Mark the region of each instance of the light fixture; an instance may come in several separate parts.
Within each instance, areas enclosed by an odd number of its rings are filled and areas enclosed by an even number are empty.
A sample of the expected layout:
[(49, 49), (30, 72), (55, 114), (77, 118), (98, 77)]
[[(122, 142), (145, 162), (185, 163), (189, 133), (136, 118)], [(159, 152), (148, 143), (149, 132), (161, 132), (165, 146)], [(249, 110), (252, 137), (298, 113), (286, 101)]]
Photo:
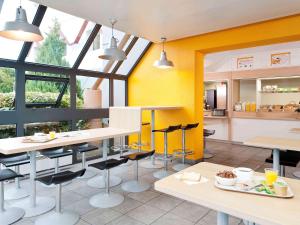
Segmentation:
[(13, 21), (8, 21), (1, 25), (0, 28), (0, 36), (10, 39), (20, 41), (32, 42), (39, 41), (43, 40), (43, 37), (38, 27), (32, 24), (28, 23), (25, 9), (22, 8), (20, 3), (20, 7), (16, 9), (16, 19)]
[(160, 59), (155, 61), (154, 66), (158, 68), (165, 69), (166, 69), (174, 67), (174, 66), (173, 62), (167, 59), (167, 57), (166, 53), (164, 49), (164, 44), (167, 39), (164, 37), (161, 38), (162, 42), (163, 49), (160, 56)]
[(114, 36), (114, 25), (116, 24), (117, 20), (113, 19), (111, 20), (112, 30), (112, 35), (109, 48), (101, 49), (100, 48), (100, 53), (99, 57), (100, 59), (111, 60), (115, 60), (122, 61), (126, 59), (127, 58), (125, 52), (118, 48), (117, 44), (117, 40)]

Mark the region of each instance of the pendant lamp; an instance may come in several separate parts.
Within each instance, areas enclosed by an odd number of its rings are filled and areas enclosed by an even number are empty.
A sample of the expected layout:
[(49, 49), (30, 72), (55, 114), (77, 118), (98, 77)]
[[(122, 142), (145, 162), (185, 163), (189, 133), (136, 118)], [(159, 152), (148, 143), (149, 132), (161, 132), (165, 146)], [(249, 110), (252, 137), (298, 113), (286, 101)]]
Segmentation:
[(162, 45), (163, 49), (160, 56), (160, 59), (155, 61), (154, 66), (161, 69), (166, 69), (174, 67), (174, 66), (173, 62), (167, 59), (167, 57), (166, 53), (164, 49), (164, 44), (166, 40), (166, 38), (164, 37), (161, 38), (162, 42)]
[(16, 19), (13, 21), (8, 21), (1, 25), (0, 28), (0, 36), (4, 37), (5, 38), (19, 41), (34, 42), (43, 40), (43, 37), (38, 27), (32, 24), (28, 23), (25, 9), (23, 9), (20, 4), (20, 7), (16, 9)]
[(127, 58), (125, 52), (118, 48), (117, 44), (117, 40), (114, 36), (114, 32), (113, 34), (114, 28), (115, 23), (116, 25), (117, 20), (111, 20), (112, 30), (112, 35), (109, 48), (101, 49), (100, 48), (100, 53), (99, 57), (100, 59), (111, 60), (123, 61), (124, 60)]

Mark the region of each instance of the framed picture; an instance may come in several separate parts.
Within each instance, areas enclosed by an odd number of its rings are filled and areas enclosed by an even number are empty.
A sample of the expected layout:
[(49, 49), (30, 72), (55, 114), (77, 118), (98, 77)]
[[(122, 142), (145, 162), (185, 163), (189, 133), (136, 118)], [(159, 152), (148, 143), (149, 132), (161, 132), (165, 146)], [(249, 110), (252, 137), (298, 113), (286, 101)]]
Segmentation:
[(277, 53), (271, 54), (271, 66), (281, 66), (288, 65), (290, 64), (290, 60), (291, 56), (290, 52), (285, 52), (281, 53)]
[(254, 61), (254, 57), (252, 56), (248, 57), (245, 57), (237, 58), (237, 69), (252, 69), (253, 67)]

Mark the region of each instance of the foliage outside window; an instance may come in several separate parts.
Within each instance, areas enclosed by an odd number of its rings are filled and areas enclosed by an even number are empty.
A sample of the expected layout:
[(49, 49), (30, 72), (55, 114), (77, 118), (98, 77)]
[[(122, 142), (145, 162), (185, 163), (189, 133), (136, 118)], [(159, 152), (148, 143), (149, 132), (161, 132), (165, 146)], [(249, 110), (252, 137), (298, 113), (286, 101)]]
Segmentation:
[(10, 125), (0, 125), (0, 139), (3, 138), (9, 138), (16, 137), (16, 125), (12, 124), (8, 124)]
[(12, 110), (14, 109), (15, 89), (15, 70), (11, 68), (0, 68), (0, 111), (3, 110)]
[(54, 131), (58, 133), (61, 132), (65, 132), (70, 131), (70, 123), (67, 121), (62, 121), (58, 122), (47, 122), (33, 123), (29, 123), (24, 125), (25, 136), (35, 135), (33, 134), (36, 133), (41, 132), (47, 134), (51, 131)]

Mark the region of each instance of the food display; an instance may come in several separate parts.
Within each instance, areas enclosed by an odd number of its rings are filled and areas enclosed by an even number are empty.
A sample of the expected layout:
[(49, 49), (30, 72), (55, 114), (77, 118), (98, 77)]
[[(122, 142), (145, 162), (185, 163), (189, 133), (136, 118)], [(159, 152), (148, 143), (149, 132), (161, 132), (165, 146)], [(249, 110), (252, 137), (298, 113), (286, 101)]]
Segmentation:
[[(292, 191), (286, 182), (282, 179), (278, 177), (278, 173), (272, 169), (266, 169), (265, 176), (256, 176), (252, 174), (253, 170), (249, 168), (239, 167), (241, 168), (236, 168), (231, 171), (227, 170), (218, 172), (215, 177), (215, 186), (218, 188), (223, 190), (239, 192), (251, 194), (262, 195), (273, 197), (286, 198), (292, 198), (294, 195)], [(247, 179), (250, 177), (252, 179)], [(248, 178), (246, 179), (246, 175)]]

